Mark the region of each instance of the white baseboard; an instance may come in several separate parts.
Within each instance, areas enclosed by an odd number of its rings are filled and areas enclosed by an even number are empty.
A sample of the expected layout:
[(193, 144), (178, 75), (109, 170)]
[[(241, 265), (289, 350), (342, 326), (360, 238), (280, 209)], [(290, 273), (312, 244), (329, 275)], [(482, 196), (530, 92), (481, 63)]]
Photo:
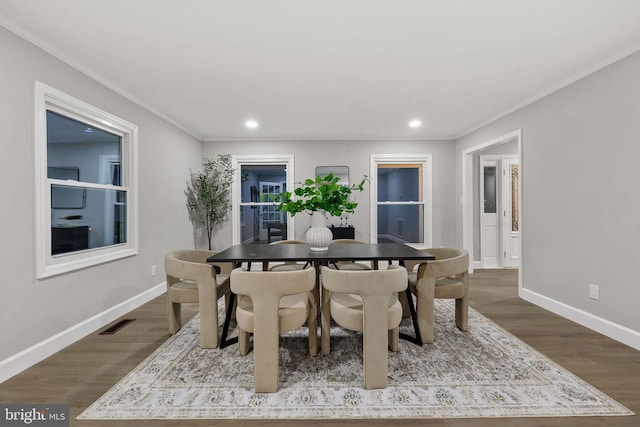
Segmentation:
[(5, 381), (84, 337), (103, 327), (134, 309), (163, 294), (166, 290), (166, 281), (154, 287), (73, 326), (4, 360), (0, 361), (0, 383)]
[(520, 289), (519, 296), (525, 300), (539, 306), (597, 332), (640, 351), (640, 332), (636, 331), (568, 305), (527, 289)]

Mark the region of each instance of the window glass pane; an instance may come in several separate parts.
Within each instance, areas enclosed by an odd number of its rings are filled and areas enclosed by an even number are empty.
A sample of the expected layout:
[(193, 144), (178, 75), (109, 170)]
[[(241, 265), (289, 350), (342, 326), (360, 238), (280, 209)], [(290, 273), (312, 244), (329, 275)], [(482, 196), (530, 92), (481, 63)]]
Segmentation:
[(511, 205), (512, 231), (515, 232), (519, 231), (519, 214), (518, 210), (519, 200), (518, 202), (519, 194), (519, 165), (513, 164), (511, 167)]
[(84, 193), (85, 205), (82, 209), (59, 209), (51, 207), (51, 215), (52, 232), (51, 237), (52, 255), (108, 246), (122, 243), (126, 243), (126, 191), (109, 189), (80, 188), (68, 186), (51, 185), (52, 196), (55, 192), (64, 193), (78, 192)]
[[(51, 111), (47, 111), (47, 161), (48, 177), (58, 179), (69, 179), (92, 183), (122, 185), (120, 169), (121, 161), (121, 137), (76, 120), (61, 115)], [(72, 169), (77, 173), (71, 174)]]
[(377, 184), (378, 192), (378, 202), (391, 201), (421, 201), (421, 167), (417, 165), (414, 167), (405, 167), (397, 168), (389, 167), (385, 166), (378, 166), (378, 180)]
[(378, 242), (382, 243), (389, 242), (399, 242), (424, 243), (424, 219), (424, 205), (379, 205), (377, 210), (378, 232)]
[(260, 213), (257, 206), (240, 206), (241, 222), (241, 234), (240, 238), (242, 243), (248, 242), (259, 241), (260, 237)]
[(496, 213), (497, 209), (496, 191), (496, 167), (484, 167), (484, 213)]
[[(250, 203), (269, 202), (268, 194), (273, 194), (274, 191), (281, 192), (286, 190), (286, 169), (285, 165), (241, 165), (241, 203)], [(270, 183), (272, 187), (265, 187), (266, 193), (261, 189), (261, 183)]]

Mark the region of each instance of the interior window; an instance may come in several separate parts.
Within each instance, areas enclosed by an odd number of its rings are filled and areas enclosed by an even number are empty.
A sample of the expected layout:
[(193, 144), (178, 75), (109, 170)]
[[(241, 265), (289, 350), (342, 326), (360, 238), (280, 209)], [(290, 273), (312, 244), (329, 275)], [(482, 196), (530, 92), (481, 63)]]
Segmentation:
[[(51, 186), (51, 255), (56, 255), (117, 244), (126, 243), (126, 189), (122, 188), (120, 169), (121, 165), (122, 138), (121, 137), (49, 110), (46, 114), (47, 122), (47, 177)], [(90, 183), (117, 188), (100, 188), (86, 187)]]
[(432, 167), (432, 156), (428, 154), (370, 154), (370, 171), (371, 181), (370, 192), (371, 202), (370, 211), (371, 223), (370, 227), (371, 241), (382, 243), (388, 242), (416, 244), (422, 247), (431, 247), (433, 238)]
[(422, 189), (422, 164), (379, 164), (377, 172), (377, 198), (378, 202), (377, 211), (378, 242), (424, 243), (424, 197)]
[(36, 89), (37, 114), (36, 119), (36, 180), (37, 184), (36, 227), (38, 277), (42, 278), (137, 254), (137, 232), (136, 159), (137, 127), (125, 121), (54, 89), (37, 82)]
[(295, 239), (295, 224), (287, 214), (278, 211), (272, 200), (271, 196), (294, 187), (293, 179), (294, 161), (294, 156), (290, 154), (252, 155), (232, 154), (232, 163), (236, 175), (233, 182), (232, 203), (232, 244), (261, 244), (270, 243), (278, 240)]
[(287, 240), (287, 219), (285, 214), (279, 211), (272, 201), (274, 196), (286, 190), (286, 168), (285, 164), (277, 165), (249, 165), (241, 165), (241, 174), (242, 178), (241, 187), (242, 200), (241, 204), (241, 240), (245, 243), (256, 243), (265, 242), (270, 243), (275, 240)]

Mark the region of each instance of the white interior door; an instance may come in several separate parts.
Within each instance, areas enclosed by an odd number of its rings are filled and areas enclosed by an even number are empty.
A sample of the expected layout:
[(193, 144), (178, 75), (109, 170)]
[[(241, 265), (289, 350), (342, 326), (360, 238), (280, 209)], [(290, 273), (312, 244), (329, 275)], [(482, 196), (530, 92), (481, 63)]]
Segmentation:
[(502, 174), (503, 178), (502, 193), (502, 216), (503, 220), (502, 233), (503, 267), (510, 267), (517, 268), (520, 258), (519, 205), (519, 163), (518, 159), (507, 158), (502, 160)]
[(481, 155), (480, 164), (480, 188), (481, 214), (480, 218), (481, 226), (481, 260), (483, 268), (496, 268), (500, 267), (499, 226), (498, 206), (499, 200), (498, 160), (484, 160)]

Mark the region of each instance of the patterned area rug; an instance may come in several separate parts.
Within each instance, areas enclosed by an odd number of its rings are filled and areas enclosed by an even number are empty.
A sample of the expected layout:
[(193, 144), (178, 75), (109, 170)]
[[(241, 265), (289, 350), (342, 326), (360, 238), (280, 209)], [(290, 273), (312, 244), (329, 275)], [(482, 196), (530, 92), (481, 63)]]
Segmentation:
[[(253, 353), (239, 357), (237, 344), (223, 349), (199, 349), (199, 318), (195, 318), (78, 417), (85, 420), (122, 419), (314, 418), (420, 418), (584, 416), (633, 415), (629, 410), (551, 361), (474, 310), (470, 310), (469, 332), (458, 331), (454, 324), (453, 304), (439, 299), (436, 303), (436, 342), (422, 347), (401, 340), (399, 353), (389, 352), (389, 378), (387, 388), (379, 390), (363, 389), (362, 336), (336, 327), (331, 330), (332, 350), (329, 356), (309, 357), (307, 349), (306, 328), (283, 336), (280, 343), (280, 385), (278, 393), (253, 393)], [(408, 333), (413, 332), (410, 322), (404, 321), (402, 327)]]

